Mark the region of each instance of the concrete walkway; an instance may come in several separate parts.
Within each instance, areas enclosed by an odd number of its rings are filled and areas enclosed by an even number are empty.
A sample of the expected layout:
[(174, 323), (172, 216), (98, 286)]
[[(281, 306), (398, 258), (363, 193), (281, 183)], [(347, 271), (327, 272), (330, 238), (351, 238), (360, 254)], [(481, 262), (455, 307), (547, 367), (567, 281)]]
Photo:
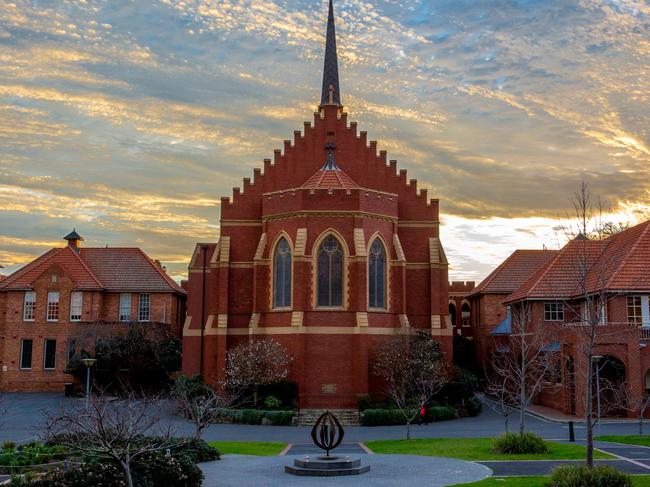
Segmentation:
[(490, 469), (480, 464), (460, 460), (443, 458), (405, 455), (362, 455), (362, 464), (371, 465), (371, 470), (366, 474), (344, 477), (325, 478), (297, 477), (284, 472), (284, 466), (292, 463), (296, 456), (257, 457), (226, 455), (221, 460), (200, 465), (205, 475), (204, 487), (252, 487), (271, 486), (294, 487), (328, 486), (337, 487), (409, 487), (416, 486), (439, 487), (461, 483), (467, 483), (482, 480), (490, 475)]

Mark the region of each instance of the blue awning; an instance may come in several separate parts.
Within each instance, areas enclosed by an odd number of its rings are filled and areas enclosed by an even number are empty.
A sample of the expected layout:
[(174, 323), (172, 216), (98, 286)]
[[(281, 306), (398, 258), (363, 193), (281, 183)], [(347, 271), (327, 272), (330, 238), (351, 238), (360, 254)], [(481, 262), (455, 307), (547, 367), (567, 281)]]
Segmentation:
[(491, 331), (491, 335), (510, 335), (512, 331), (512, 319), (509, 305), (507, 308), (506, 317)]
[(560, 350), (560, 343), (558, 342), (553, 342), (547, 344), (543, 346), (541, 350), (545, 352), (559, 352)]

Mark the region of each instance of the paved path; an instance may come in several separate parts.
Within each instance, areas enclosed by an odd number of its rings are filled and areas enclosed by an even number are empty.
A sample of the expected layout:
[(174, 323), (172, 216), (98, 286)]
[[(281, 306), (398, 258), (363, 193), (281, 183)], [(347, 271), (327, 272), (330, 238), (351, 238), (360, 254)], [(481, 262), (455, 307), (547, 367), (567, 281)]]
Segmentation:
[[(0, 441), (10, 440), (20, 442), (39, 437), (46, 411), (54, 412), (62, 407), (68, 407), (79, 399), (68, 399), (57, 393), (4, 393), (0, 409), (6, 409), (6, 414), (1, 418), (3, 426), (0, 430)], [(416, 425), (411, 428), (413, 438), (493, 437), (503, 433), (503, 419), (486, 407), (484, 412), (477, 417), (434, 423), (423, 426)], [(216, 440), (229, 441), (274, 441), (292, 443), (303, 443), (309, 441), (311, 427), (232, 425), (212, 425), (205, 430), (204, 438), (208, 441)], [(383, 427), (347, 427), (345, 439), (350, 442), (362, 442), (381, 439), (403, 439), (405, 435), (405, 426), (385, 426)], [(528, 430), (539, 434), (547, 439), (561, 440), (568, 438), (568, 425), (546, 420), (528, 415), (526, 426)], [(192, 434), (193, 425), (174, 414), (172, 405), (164, 417), (161, 426), (171, 425), (178, 436)], [(599, 434), (636, 434), (637, 426), (632, 423), (607, 423), (600, 426)], [(584, 426), (576, 424), (576, 438), (584, 437)]]
[(481, 480), (490, 475), (490, 470), (486, 467), (475, 463), (452, 459), (405, 455), (362, 455), (362, 464), (368, 464), (372, 467), (368, 473), (356, 476), (328, 478), (297, 477), (284, 472), (284, 466), (293, 463), (295, 456), (258, 457), (226, 455), (221, 460), (200, 465), (205, 475), (204, 487), (261, 487), (270, 486), (295, 487), (329, 486), (334, 487), (408, 487), (417, 486), (438, 487)]

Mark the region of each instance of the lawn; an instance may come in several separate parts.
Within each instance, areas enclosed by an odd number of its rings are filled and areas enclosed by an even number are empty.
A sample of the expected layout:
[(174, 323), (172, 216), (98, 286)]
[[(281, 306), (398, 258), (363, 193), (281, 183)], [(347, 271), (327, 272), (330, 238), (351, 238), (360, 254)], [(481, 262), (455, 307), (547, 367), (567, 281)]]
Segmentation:
[[(499, 477), (489, 478), (483, 481), (466, 484), (458, 484), (451, 487), (536, 487), (544, 487), (549, 478), (549, 477), (536, 476), (538, 477)], [(632, 487), (650, 487), (650, 475), (638, 475), (636, 476), (632, 476)]]
[(216, 441), (214, 442), (209, 442), (210, 445), (217, 448), (222, 455), (232, 454), (260, 456), (271, 456), (278, 455), (287, 445), (286, 443), (276, 442), (236, 442)]
[(634, 435), (624, 436), (618, 436), (613, 435), (609, 436), (600, 436), (596, 437), (596, 440), (601, 441), (614, 442), (633, 445), (638, 445), (643, 446), (650, 447), (650, 437), (646, 436), (638, 436)]
[[(555, 459), (577, 460), (585, 458), (585, 448), (579, 445), (548, 442), (549, 452), (545, 454), (531, 454), (505, 455), (492, 452), (492, 439), (486, 438), (453, 439), (447, 438), (440, 439), (384, 440), (367, 442), (366, 446), (376, 453), (381, 454), (407, 454), (455, 458), (474, 461), (483, 460), (544, 460)], [(607, 454), (596, 451), (593, 458), (614, 458)]]

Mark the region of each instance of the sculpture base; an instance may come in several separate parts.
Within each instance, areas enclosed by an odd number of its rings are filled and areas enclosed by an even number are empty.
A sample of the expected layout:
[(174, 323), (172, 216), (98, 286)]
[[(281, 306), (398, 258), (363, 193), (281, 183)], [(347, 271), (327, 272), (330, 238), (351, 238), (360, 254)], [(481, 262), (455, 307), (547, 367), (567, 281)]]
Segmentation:
[(370, 471), (370, 465), (362, 466), (360, 459), (349, 459), (331, 456), (321, 456), (313, 460), (301, 459), (295, 459), (293, 466), (285, 466), (285, 472), (295, 475), (304, 476), (314, 476), (323, 477), (336, 476), (359, 475)]

